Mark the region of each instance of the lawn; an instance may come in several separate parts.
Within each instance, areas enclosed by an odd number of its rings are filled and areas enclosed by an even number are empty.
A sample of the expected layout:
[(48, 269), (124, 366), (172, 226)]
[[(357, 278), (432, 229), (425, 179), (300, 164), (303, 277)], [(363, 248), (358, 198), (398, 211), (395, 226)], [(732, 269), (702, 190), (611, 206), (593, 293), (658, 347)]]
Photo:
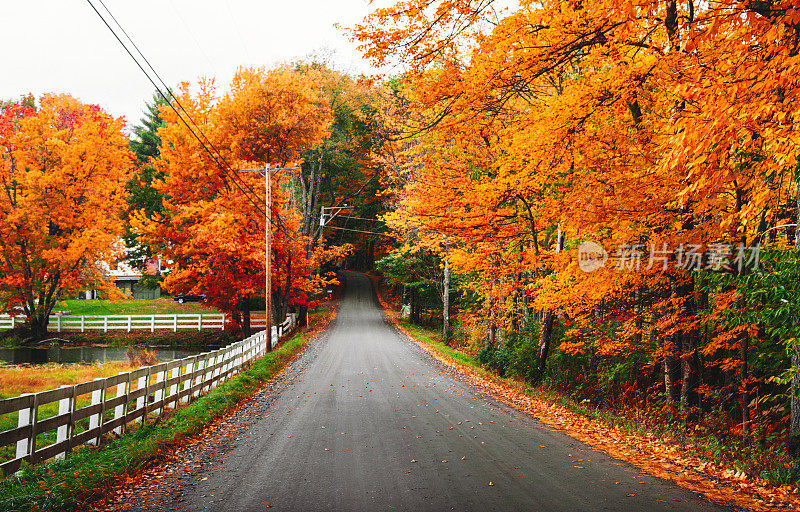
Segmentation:
[(164, 314), (214, 314), (220, 311), (198, 302), (192, 302), (180, 304), (169, 298), (161, 298), (153, 300), (133, 299), (113, 302), (109, 300), (68, 300), (59, 302), (55, 309), (74, 315), (141, 315)]

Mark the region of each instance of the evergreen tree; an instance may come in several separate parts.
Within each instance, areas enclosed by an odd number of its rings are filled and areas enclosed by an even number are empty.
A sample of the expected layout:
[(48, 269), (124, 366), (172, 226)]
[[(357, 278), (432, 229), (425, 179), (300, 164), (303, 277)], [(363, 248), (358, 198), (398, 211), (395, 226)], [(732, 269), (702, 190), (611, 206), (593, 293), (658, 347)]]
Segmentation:
[[(165, 105), (166, 101), (159, 93), (155, 93), (152, 102), (147, 103), (145, 115), (134, 129), (134, 135), (129, 144), (130, 149), (136, 156), (138, 160), (137, 173), (126, 185), (129, 195), (128, 206), (123, 214), (123, 219), (127, 220), (133, 211), (142, 210), (148, 218), (152, 218), (155, 213), (163, 212), (163, 195), (153, 185), (153, 180), (163, 180), (164, 175), (163, 171), (157, 171), (151, 164), (151, 159), (157, 158), (160, 154), (161, 142), (158, 131), (165, 123), (160, 115), (160, 106)], [(128, 225), (124, 238), (127, 249), (126, 261), (136, 268), (141, 268), (152, 255), (151, 246), (139, 243), (139, 235), (131, 230)]]

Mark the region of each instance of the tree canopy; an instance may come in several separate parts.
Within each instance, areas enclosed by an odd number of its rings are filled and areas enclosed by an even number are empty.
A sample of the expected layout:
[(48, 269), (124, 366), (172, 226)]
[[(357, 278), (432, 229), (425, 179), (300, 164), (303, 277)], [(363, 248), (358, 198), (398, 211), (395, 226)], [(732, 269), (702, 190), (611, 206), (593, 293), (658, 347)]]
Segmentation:
[(119, 239), (125, 230), (120, 218), (127, 196), (125, 185), (133, 169), (134, 158), (127, 148), (127, 138), (123, 135), (124, 120), (109, 115), (96, 106), (85, 104), (67, 95), (43, 95), (35, 106), (11, 102), (0, 105), (0, 178), (3, 192), (0, 199), (0, 299), (9, 306), (22, 306), (35, 340), (45, 335), (50, 313), (58, 299), (88, 288), (101, 289), (113, 297), (116, 289), (108, 273), (109, 264), (114, 263), (121, 253)]
[[(538, 356), (543, 368), (550, 351), (551, 323), (559, 316), (566, 331), (558, 347), (561, 354), (587, 354), (588, 361), (643, 361), (628, 372), (648, 372), (661, 381), (666, 399), (695, 405), (722, 391), (739, 410), (740, 427), (746, 436), (758, 404), (752, 402), (756, 386), (788, 368), (788, 357), (777, 338), (786, 326), (785, 314), (762, 312), (786, 310), (768, 282), (788, 275), (783, 257), (770, 266), (772, 277), (756, 270), (761, 245), (788, 251), (795, 240), (772, 227), (790, 224), (784, 233), (792, 236), (797, 217), (799, 134), (794, 118), (800, 87), (800, 11), (794, 2), (567, 1), (522, 2), (503, 12), (490, 0), (411, 0), (377, 10), (352, 32), (368, 56), (379, 64), (395, 61), (407, 66), (400, 86), (409, 110), (405, 120), (402, 167), (395, 171), (399, 206), (390, 219), (401, 236), (410, 228), (447, 237), (452, 246), (450, 261), (456, 271), (469, 276), (484, 299), (480, 314), (492, 345), (495, 331), (517, 332), (527, 321), (540, 320)], [(587, 272), (581, 264), (586, 241), (608, 252), (602, 266)], [(775, 351), (780, 361), (769, 368), (754, 365), (754, 352)], [(748, 309), (753, 315), (734, 315)]]

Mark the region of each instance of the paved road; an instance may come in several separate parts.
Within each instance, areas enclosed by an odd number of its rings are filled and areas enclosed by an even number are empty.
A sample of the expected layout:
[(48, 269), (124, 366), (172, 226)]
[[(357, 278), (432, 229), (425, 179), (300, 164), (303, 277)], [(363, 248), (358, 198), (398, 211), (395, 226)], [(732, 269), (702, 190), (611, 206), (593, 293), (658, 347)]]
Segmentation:
[(477, 392), (392, 328), (375, 302), (368, 278), (348, 272), (343, 303), (335, 324), (273, 385), (236, 413), (233, 427), (224, 427), (184, 468), (172, 468), (160, 484), (151, 487), (128, 504), (140, 509), (261, 511), (267, 508), (280, 511), (509, 511), (526, 510), (549, 511), (606, 510), (645, 511), (670, 510), (702, 511), (723, 510), (671, 483), (644, 475), (640, 470), (597, 451)]

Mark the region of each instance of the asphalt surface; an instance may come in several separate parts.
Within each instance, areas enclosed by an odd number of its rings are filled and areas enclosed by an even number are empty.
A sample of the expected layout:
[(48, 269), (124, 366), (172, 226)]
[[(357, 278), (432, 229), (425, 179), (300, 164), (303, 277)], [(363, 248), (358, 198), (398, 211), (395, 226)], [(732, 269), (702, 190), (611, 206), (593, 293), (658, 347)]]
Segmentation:
[(317, 511), (558, 511), (601, 510), (648, 511), (700, 511), (725, 510), (672, 483), (649, 476), (629, 464), (614, 459), (483, 394), (453, 374), (392, 327), (376, 303), (368, 278), (347, 272), (345, 293), (338, 317), (328, 331), (298, 358), (278, 381), (260, 393), (211, 436), (158, 476), (147, 478), (147, 488), (129, 489), (125, 498), (110, 507), (138, 510)]

